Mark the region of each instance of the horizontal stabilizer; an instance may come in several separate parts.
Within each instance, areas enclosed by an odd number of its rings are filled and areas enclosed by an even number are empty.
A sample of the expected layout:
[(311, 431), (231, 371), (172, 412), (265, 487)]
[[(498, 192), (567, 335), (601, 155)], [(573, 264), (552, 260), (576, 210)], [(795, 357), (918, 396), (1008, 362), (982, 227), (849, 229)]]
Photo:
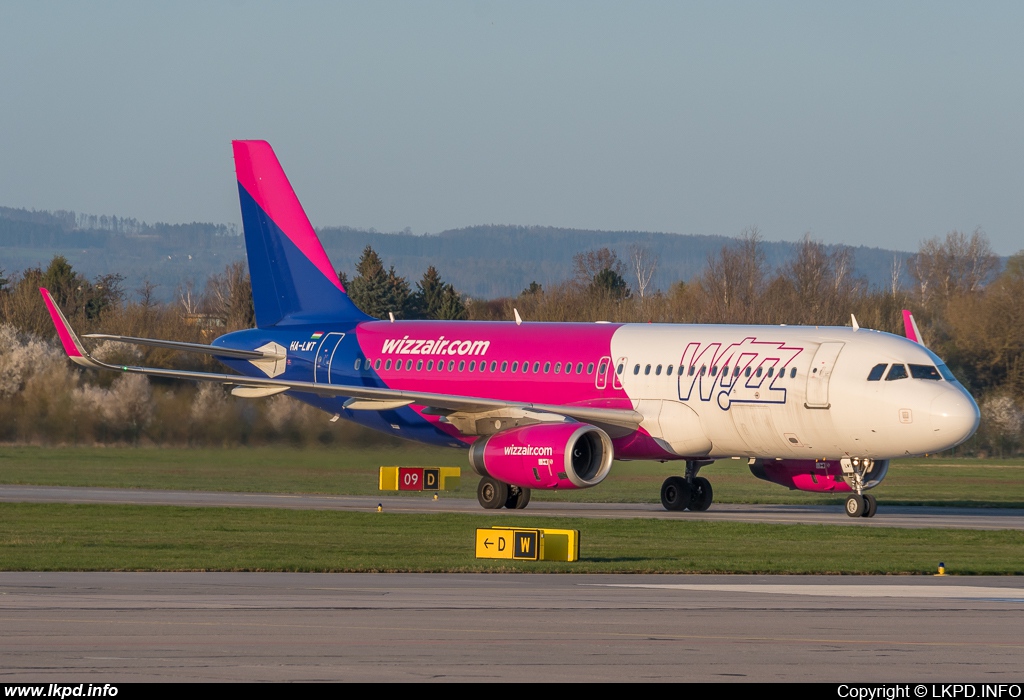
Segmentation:
[(133, 337), (104, 334), (87, 334), (83, 337), (100, 340), (106, 340), (130, 344), (148, 346), (180, 351), (249, 360), (277, 360), (286, 359), (286, 356), (275, 352), (256, 350), (250, 351), (193, 343)]

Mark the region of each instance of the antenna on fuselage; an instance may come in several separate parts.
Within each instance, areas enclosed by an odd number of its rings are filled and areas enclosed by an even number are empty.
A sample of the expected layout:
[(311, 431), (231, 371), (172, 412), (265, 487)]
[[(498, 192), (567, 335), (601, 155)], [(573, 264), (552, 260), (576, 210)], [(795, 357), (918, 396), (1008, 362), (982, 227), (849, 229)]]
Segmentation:
[(394, 323), (396, 319), (395, 318), (394, 313), (389, 311), (389, 314), (390, 322)]
[(514, 310), (513, 308), (516, 325), (521, 325), (523, 321), (517, 309), (515, 307)]
[(860, 329), (859, 323), (857, 321), (854, 314), (851, 313), (851, 320), (854, 333), (855, 332)]

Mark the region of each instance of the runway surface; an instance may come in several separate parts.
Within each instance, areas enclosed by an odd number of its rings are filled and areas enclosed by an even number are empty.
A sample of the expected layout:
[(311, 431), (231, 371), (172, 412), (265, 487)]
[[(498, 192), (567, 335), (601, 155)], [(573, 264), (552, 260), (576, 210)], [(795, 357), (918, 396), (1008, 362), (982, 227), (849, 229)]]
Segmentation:
[(885, 681), (1020, 683), (1024, 673), (1024, 579), (1013, 577), (777, 577), (755, 576), (316, 574), (168, 573), (0, 573), (0, 677), (5, 682), (249, 681), (263, 680), (364, 681), (721, 681), (725, 680), (866, 682)]
[[(840, 506), (725, 504), (713, 504), (711, 510), (701, 513), (666, 511), (658, 504), (600, 503), (570, 503), (534, 501), (523, 511), (501, 510), (502, 514), (520, 516), (547, 516), (597, 518), (646, 518), (781, 524), (824, 524), (857, 527), (938, 528), (996, 530), (1024, 530), (1024, 509), (976, 508), (953, 508), (880, 505), (875, 518), (848, 518)], [(474, 499), (441, 497), (436, 502), (426, 495), (415, 497), (381, 496), (355, 496), (183, 491), (70, 487), (2, 485), (0, 489), (0, 502), (120, 504), (219, 507), (250, 507), (358, 511), (375, 511), (379, 502), (388, 513), (454, 513), (481, 514), (486, 513)]]

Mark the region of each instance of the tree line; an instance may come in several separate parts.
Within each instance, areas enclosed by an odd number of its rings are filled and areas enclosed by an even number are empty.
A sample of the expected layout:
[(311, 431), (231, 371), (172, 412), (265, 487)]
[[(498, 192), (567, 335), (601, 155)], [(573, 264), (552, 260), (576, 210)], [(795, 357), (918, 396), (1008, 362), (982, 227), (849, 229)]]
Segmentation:
[[(703, 272), (689, 283), (680, 281), (665, 290), (651, 288), (658, 257), (637, 244), (621, 255), (609, 248), (581, 251), (574, 257), (572, 278), (556, 284), (531, 283), (513, 298), (474, 299), (460, 293), (431, 265), (413, 285), (367, 245), (351, 273), (339, 270), (339, 279), (359, 309), (377, 318), (512, 320), (515, 308), (527, 321), (577, 321), (849, 325), (852, 313), (863, 327), (903, 334), (902, 308), (913, 310), (926, 345), (938, 354), (978, 400), (984, 416), (978, 434), (957, 451), (962, 454), (1007, 456), (1021, 453), (1024, 442), (1024, 290), (1024, 250), (1002, 267), (982, 231), (959, 232), (925, 241), (907, 265), (894, 258), (887, 285), (871, 285), (855, 272), (854, 249), (826, 245), (805, 235), (784, 265), (768, 265), (759, 231), (753, 227), (707, 258)], [(146, 283), (129, 294), (117, 272), (87, 280), (58, 255), (44, 268), (33, 268), (8, 277), (0, 272), (0, 440), (59, 442), (124, 441), (233, 444), (265, 441), (330, 442), (340, 435), (338, 428), (327, 428), (320, 414), (286, 399), (247, 403), (225, 396), (223, 389), (82, 372), (69, 366), (57, 350), (53, 328), (37, 289), (46, 286), (79, 331), (209, 342), (219, 334), (254, 325), (251, 287), (245, 263), (235, 262), (200, 285), (188, 282), (177, 289), (173, 301), (156, 301), (153, 286)], [(210, 358), (107, 343), (96, 349), (111, 361), (211, 370), (219, 366)], [(345, 427), (345, 439), (378, 440), (354, 428)], [(135, 406), (117, 412), (112, 406)]]

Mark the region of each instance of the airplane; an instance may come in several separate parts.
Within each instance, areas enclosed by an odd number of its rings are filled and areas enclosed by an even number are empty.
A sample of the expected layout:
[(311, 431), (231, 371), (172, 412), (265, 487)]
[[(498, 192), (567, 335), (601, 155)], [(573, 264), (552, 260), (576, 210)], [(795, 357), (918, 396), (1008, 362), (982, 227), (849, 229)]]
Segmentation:
[(534, 489), (590, 489), (608, 478), (614, 460), (654, 460), (680, 464), (661, 486), (661, 502), (667, 510), (707, 511), (713, 500), (712, 484), (698, 470), (718, 459), (745, 458), (754, 476), (796, 490), (847, 495), (845, 513), (851, 517), (873, 517), (878, 501), (867, 492), (883, 481), (891, 459), (948, 450), (969, 438), (979, 426), (978, 405), (937, 355), (923, 345), (912, 315), (904, 311), (908, 338), (857, 326), (839, 327), (527, 322), (517, 313), (509, 322), (378, 320), (365, 314), (350, 300), (269, 143), (261, 140), (233, 141), (233, 149), (257, 327), (224, 334), (208, 345), (102, 334), (85, 337), (209, 354), (238, 374), (198, 372), (103, 363), (90, 355), (46, 289), (40, 290), (68, 357), (82, 367), (229, 385), (234, 396), (256, 398), (283, 393), (344, 419), (410, 440), (465, 449), (472, 469), (480, 476), (477, 497), (484, 509), (525, 509)]

